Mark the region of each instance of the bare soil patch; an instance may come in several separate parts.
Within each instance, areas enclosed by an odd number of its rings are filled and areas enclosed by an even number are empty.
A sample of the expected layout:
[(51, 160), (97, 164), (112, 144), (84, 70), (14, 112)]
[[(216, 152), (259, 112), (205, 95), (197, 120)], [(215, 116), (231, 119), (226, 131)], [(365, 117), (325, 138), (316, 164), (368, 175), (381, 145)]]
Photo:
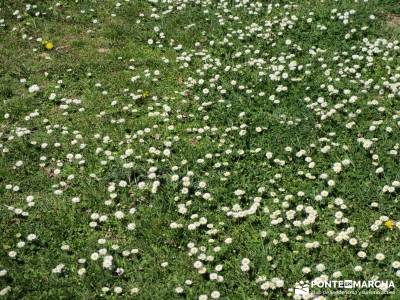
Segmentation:
[(389, 14), (388, 17), (388, 26), (392, 28), (399, 28), (400, 26), (400, 15), (393, 14)]

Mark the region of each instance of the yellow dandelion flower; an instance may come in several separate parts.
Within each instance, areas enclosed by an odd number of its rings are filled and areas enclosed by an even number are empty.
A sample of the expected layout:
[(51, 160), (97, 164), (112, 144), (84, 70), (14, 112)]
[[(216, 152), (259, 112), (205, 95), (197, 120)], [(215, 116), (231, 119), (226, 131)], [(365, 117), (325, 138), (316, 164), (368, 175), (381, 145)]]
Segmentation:
[(392, 230), (394, 229), (395, 223), (393, 220), (390, 219), (388, 220), (384, 223), (384, 226), (391, 230)]
[(49, 41), (44, 41), (43, 44), (45, 48), (45, 49), (50, 50), (52, 50), (54, 47), (53, 43)]

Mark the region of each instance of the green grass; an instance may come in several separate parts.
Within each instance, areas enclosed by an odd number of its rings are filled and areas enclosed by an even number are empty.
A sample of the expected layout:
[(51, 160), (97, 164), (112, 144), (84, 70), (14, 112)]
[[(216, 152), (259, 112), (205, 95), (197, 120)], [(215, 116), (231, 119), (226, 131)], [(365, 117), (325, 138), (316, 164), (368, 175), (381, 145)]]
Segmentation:
[[(400, 261), (399, 226), (389, 229), (382, 222), (376, 231), (370, 228), (378, 219), (399, 221), (399, 187), (392, 193), (383, 192), (384, 186), (400, 180), (399, 25), (388, 21), (400, 13), (400, 4), (395, 0), (292, 1), (144, 1), (99, 1), (30, 1), (37, 6), (27, 10), (26, 1), (4, 1), (0, 2), (0, 100), (0, 269), (8, 272), (0, 278), (0, 294), (7, 299), (203, 299), (206, 294), (210, 300), (214, 291), (219, 291), (221, 299), (292, 299), (296, 283), (324, 275), (333, 281), (335, 272), (341, 272), (340, 280), (391, 280), (397, 286), (390, 295), (325, 295), (329, 299), (398, 299), (400, 282), (396, 262)], [(318, 215), (313, 223), (296, 227), (286, 213), (300, 205), (312, 207)], [(242, 218), (235, 218), (226, 213), (238, 204), (242, 210), (250, 209), (255, 197), (262, 197), (258, 210)], [(114, 258), (111, 270), (102, 266), (104, 255), (94, 262), (90, 255), (104, 248)], [(284, 279), (284, 286), (262, 291), (260, 277)], [(347, 159), (351, 162), (339, 173), (334, 172), (332, 165)], [(94, 228), (90, 226), (93, 214), (109, 217)], [(335, 241), (334, 237), (351, 227), (355, 230), (343, 241)], [(199, 259), (207, 269), (201, 275), (192, 265)], [(242, 258), (250, 258), (250, 271), (241, 271)], [(341, 211), (348, 222), (336, 224), (334, 215)], [(54, 48), (46, 51), (39, 39), (52, 41)], [(359, 137), (374, 141), (370, 149), (364, 148)], [(187, 228), (201, 218), (207, 219), (194, 230)], [(303, 211), (296, 213), (295, 219), (302, 221), (309, 215)], [(81, 104), (70, 104), (64, 109), (66, 99), (80, 99)], [(308, 249), (305, 244), (319, 241), (320, 248)], [(348, 25), (339, 18), (352, 10)], [(58, 264), (65, 264), (60, 274), (51, 272)], [(210, 280), (210, 273), (218, 273), (224, 280)], [(35, 83), (41, 88), (32, 94), (27, 90)], [(188, 256), (190, 242), (199, 250)], [(34, 196), (34, 206), (28, 207), (27, 196)], [(122, 220), (115, 217), (117, 210), (126, 214)], [(345, 206), (335, 205), (336, 198), (342, 198)], [(154, 181), (160, 182), (157, 191), (151, 191)], [(246, 191), (242, 197), (233, 194), (238, 189)], [(134, 231), (127, 230), (128, 223), (136, 223)], [(175, 230), (169, 226), (174, 222), (183, 225)], [(27, 241), (28, 234), (36, 234), (35, 241)], [(379, 253), (386, 255), (381, 262), (374, 257)], [(363, 250), (368, 255), (362, 259), (356, 254)], [(270, 224), (277, 217), (283, 218), (279, 224)], [(295, 156), (300, 149), (306, 151), (302, 157)], [(122, 287), (122, 294), (115, 293), (114, 287)], [(325, 270), (316, 270), (317, 264), (324, 264)], [(287, 242), (280, 241), (283, 233), (289, 238)], [(126, 187), (118, 187), (119, 181), (126, 181)], [(356, 246), (349, 243), (350, 237), (357, 240)], [(128, 148), (133, 150), (129, 157), (124, 156)], [(137, 248), (139, 253), (122, 254)], [(16, 258), (9, 257), (10, 251), (16, 251)], [(87, 269), (84, 275), (77, 274), (81, 268)], [(117, 275), (117, 268), (123, 268), (124, 274)], [(80, 197), (80, 203), (71, 202), (74, 197)], [(217, 265), (223, 265), (222, 271), (214, 271)], [(176, 293), (176, 287), (183, 287), (183, 293)], [(353, 104), (348, 100), (353, 96), (358, 98)], [(325, 190), (329, 196), (317, 198)], [(273, 153), (271, 160), (266, 157), (267, 151)], [(21, 128), (30, 132), (20, 136)], [(24, 217), (17, 209), (30, 213)], [(23, 161), (23, 165), (15, 168), (17, 161)], [(108, 189), (113, 182), (116, 191)]]

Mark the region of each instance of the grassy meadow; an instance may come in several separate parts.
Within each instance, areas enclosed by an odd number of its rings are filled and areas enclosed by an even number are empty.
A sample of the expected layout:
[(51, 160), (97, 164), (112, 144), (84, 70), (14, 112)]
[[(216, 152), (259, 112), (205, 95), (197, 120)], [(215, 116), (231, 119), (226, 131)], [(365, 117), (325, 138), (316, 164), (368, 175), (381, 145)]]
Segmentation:
[[(267, 0), (46, 0), (40, 1), (0, 0), (0, 299), (305, 299), (400, 299), (400, 3), (395, 0)], [(295, 292), (296, 287), (307, 283), (337, 280), (390, 281), (396, 286), (361, 290), (367, 294), (335, 294), (333, 289), (312, 289), (303, 296)]]

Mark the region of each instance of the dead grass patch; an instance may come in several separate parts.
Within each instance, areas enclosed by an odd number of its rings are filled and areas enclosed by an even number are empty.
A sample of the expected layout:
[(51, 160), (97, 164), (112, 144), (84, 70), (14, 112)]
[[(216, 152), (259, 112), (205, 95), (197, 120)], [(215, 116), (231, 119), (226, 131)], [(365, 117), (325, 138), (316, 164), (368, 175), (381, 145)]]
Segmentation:
[(395, 14), (389, 14), (388, 17), (388, 21), (387, 23), (389, 27), (394, 28), (400, 28), (400, 16)]

